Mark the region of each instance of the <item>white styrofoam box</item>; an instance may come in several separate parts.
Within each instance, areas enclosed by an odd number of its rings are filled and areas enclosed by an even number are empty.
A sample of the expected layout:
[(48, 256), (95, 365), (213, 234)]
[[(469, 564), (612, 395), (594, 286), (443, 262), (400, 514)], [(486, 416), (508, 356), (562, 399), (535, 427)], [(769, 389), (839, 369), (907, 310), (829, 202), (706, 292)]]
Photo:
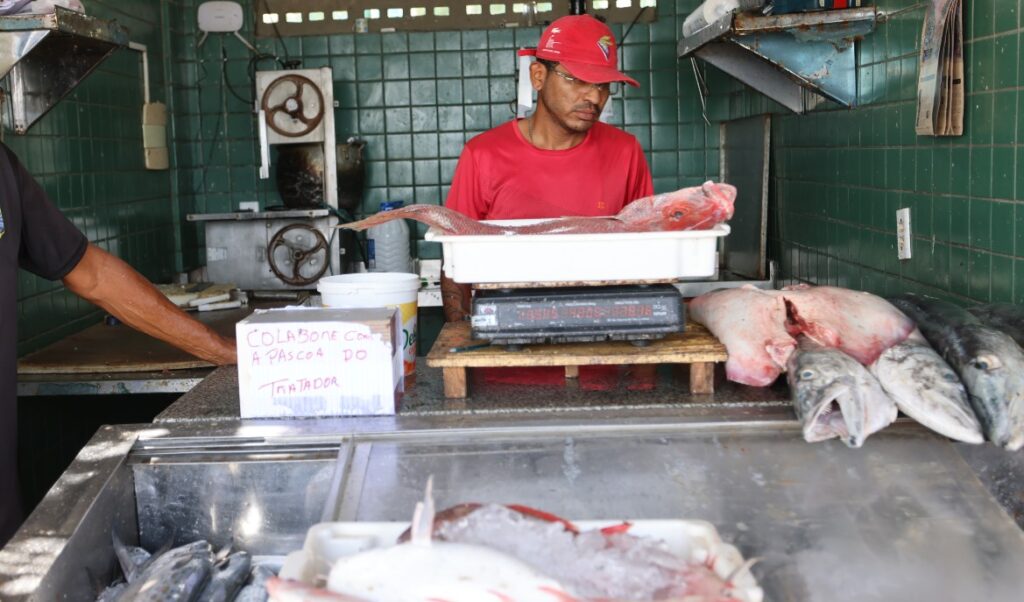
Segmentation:
[(291, 307), (258, 311), (236, 324), (240, 409), (242, 418), (360, 415), (394, 415), (404, 387), (400, 326), (396, 308), (358, 308)]
[[(473, 235), (444, 235), (431, 228), (425, 235), (426, 240), (443, 243), (444, 273), (458, 283), (585, 282), (659, 280), (712, 276), (716, 270), (717, 240), (730, 232), (728, 224), (719, 224), (708, 230), (586, 234)], [(545, 220), (506, 220), (485, 223), (508, 225), (524, 225)]]
[[(342, 556), (393, 545), (409, 525), (403, 522), (328, 522), (314, 525), (308, 530), (303, 548), (288, 555), (280, 572), (280, 578), (300, 581), (308, 585), (322, 587), (335, 561)], [(628, 532), (636, 536), (649, 537), (663, 541), (670, 552), (689, 563), (706, 563), (719, 577), (728, 578), (746, 561), (736, 547), (722, 541), (713, 524), (699, 520), (629, 520), (631, 526)], [(749, 570), (733, 576), (734, 594), (740, 602), (763, 602), (763, 592)], [(585, 520), (571, 522), (582, 531), (620, 525), (622, 520)], [(400, 575), (401, 567), (396, 567), (396, 575)]]

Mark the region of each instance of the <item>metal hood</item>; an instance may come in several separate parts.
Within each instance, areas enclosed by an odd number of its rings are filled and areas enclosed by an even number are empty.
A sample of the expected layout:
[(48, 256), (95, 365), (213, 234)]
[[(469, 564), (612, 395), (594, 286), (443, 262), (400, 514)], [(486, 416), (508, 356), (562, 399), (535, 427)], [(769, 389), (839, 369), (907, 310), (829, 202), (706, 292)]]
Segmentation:
[(115, 50), (128, 44), (128, 30), (113, 21), (106, 21), (56, 6), (55, 12), (46, 14), (28, 14), (0, 17), (0, 77), (10, 75), (9, 89), (11, 98), (14, 131), (22, 135), (40, 118), (65, 96), (100, 63)]
[(797, 113), (805, 113), (828, 98), (846, 107), (854, 106), (857, 95), (856, 66), (853, 46), (856, 41), (873, 30), (881, 16), (874, 7), (766, 16), (760, 16), (755, 13), (725, 14), (719, 19), (680, 41), (677, 48), (678, 57), (697, 56)]

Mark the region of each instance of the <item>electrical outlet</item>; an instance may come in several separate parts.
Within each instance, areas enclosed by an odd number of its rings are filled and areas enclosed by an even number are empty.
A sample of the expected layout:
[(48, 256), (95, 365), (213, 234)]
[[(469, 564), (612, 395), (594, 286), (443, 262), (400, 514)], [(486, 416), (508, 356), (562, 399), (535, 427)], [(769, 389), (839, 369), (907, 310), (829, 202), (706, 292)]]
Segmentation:
[(912, 253), (911, 214), (909, 208), (900, 208), (896, 213), (897, 249), (898, 255), (898, 259), (902, 260), (911, 258)]

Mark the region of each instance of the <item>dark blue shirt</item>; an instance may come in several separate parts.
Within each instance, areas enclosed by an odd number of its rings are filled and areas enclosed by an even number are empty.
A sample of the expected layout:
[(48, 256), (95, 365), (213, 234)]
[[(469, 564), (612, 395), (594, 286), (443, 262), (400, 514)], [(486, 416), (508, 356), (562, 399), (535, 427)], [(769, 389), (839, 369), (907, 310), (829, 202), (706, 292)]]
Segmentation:
[(7, 540), (20, 521), (16, 472), (16, 395), (17, 287), (19, 267), (51, 280), (61, 279), (77, 265), (87, 248), (88, 240), (53, 204), (43, 190), (6, 146), (0, 144), (0, 546)]

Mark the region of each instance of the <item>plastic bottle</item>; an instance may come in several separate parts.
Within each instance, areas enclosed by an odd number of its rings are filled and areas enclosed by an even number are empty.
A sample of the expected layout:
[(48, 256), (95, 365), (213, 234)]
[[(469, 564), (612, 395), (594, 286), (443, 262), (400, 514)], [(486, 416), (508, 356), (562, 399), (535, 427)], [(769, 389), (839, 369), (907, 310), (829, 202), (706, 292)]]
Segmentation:
[[(410, 230), (405, 220), (394, 220), (369, 228), (368, 232), (370, 271), (412, 273), (410, 253)], [(404, 203), (400, 201), (389, 201), (381, 203), (380, 211), (389, 211), (402, 207)]]

